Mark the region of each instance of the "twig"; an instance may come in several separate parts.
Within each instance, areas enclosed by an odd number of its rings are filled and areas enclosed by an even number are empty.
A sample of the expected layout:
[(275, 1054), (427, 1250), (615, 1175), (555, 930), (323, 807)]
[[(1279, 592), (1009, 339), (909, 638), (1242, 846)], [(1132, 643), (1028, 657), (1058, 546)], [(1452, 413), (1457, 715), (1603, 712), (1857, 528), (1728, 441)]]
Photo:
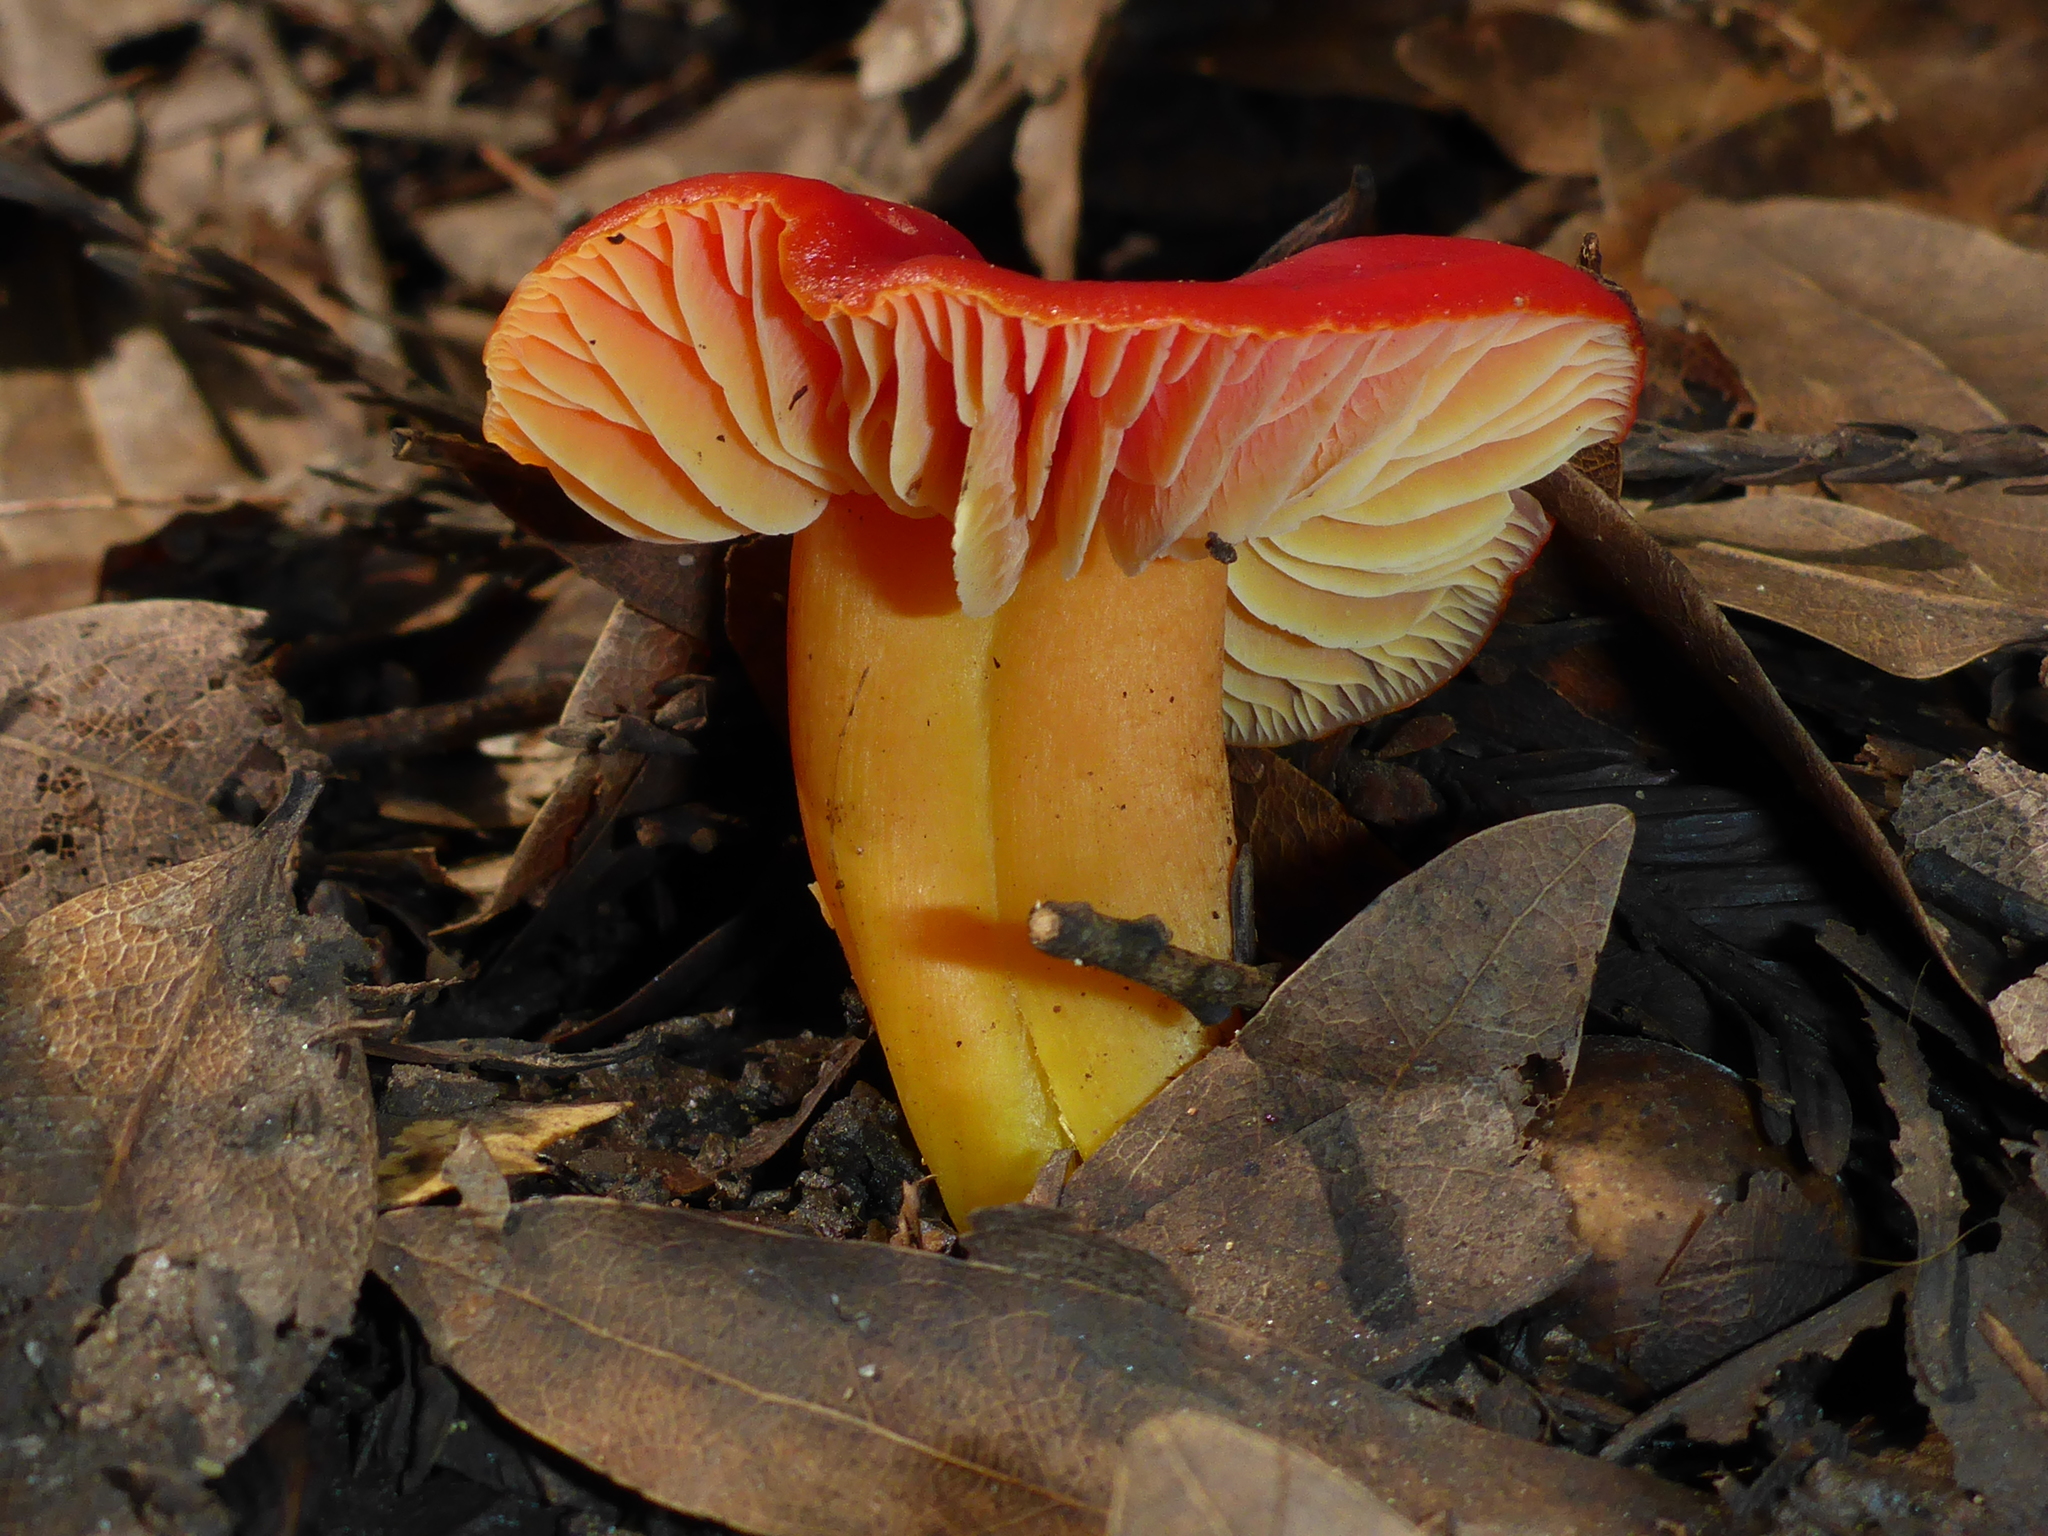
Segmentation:
[(1285, 233), (1261, 254), (1248, 270), (1257, 271), (1323, 243), (1371, 233), (1376, 216), (1376, 186), (1370, 169), (1362, 164), (1354, 164), (1346, 191)]
[(476, 144), (475, 151), (480, 160), (515, 190), (541, 206), (565, 233), (587, 218), (589, 213), (573, 198), (497, 143), (485, 141)]
[(1206, 1026), (1222, 1023), (1235, 1010), (1257, 1011), (1278, 983), (1278, 966), (1256, 967), (1201, 955), (1172, 945), (1169, 927), (1157, 916), (1123, 920), (1101, 914), (1087, 903), (1040, 902), (1027, 919), (1030, 942), (1043, 953), (1121, 975), (1177, 1001)]
[(100, 90), (41, 118), (26, 117), (0, 128), (0, 146), (9, 146), (26, 139), (42, 136), (111, 99), (126, 96), (137, 87), (154, 79), (159, 71), (155, 65), (132, 69), (111, 80)]
[(238, 56), (248, 67), (269, 116), (300, 159), (323, 173), (323, 185), (314, 202), (316, 225), (336, 282), (358, 314), (349, 322), (352, 343), (369, 354), (395, 362), (401, 355), (391, 328), (378, 317), (394, 310), (390, 283), (356, 171), (355, 159), (297, 76), (266, 15), (254, 5), (226, 3), (209, 10), (204, 26), (211, 41)]
[(237, 504), (281, 507), (284, 503), (276, 498), (223, 496), (206, 492), (155, 496), (131, 496), (112, 494), (36, 497), (0, 501), (0, 519), (32, 516), (118, 510), (130, 508), (200, 512), (215, 512)]
[[(2048, 432), (2027, 424), (2006, 424), (1956, 431), (1883, 423), (1848, 423), (1824, 433), (1803, 436), (1737, 429), (1692, 433), (1654, 424), (1639, 424), (1623, 446), (1623, 472), (1629, 482), (1682, 482), (1681, 487), (1659, 498), (1660, 506), (1705, 498), (1728, 486), (1816, 482), (1833, 485), (1933, 480), (1965, 485), (1985, 480), (2048, 476)], [(2006, 494), (2043, 494), (2048, 486), (2006, 486)]]
[(317, 724), (306, 728), (312, 745), (339, 766), (395, 755), (414, 755), (459, 750), (496, 735), (548, 725), (557, 719), (574, 686), (575, 675), (564, 673), (532, 682), (509, 685), (466, 700), (399, 709), (380, 714)]

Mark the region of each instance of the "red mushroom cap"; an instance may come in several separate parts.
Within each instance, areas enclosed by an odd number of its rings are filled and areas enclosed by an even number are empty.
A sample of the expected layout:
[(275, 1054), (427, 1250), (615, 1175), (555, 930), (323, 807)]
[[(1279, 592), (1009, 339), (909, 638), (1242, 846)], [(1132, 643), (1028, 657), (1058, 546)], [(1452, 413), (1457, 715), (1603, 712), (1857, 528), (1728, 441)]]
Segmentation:
[(492, 391), (486, 434), (521, 461), (543, 464), (592, 515), (636, 537), (699, 540), (804, 528), (835, 495), (876, 496), (902, 514), (951, 518), (959, 599), (968, 613), (990, 613), (1010, 596), (1033, 540), (1051, 540), (1070, 573), (1098, 537), (1128, 571), (1163, 555), (1200, 556), (1212, 534), (1237, 547), (1226, 628), (1226, 713), (1234, 740), (1290, 741), (1398, 707), (1430, 690), (1475, 650), (1549, 526), (1523, 487), (1589, 444), (1627, 432), (1641, 378), (1641, 341), (1628, 305), (1591, 278), (1539, 254), (1483, 241), (1400, 236), (1332, 242), (1228, 283), (1052, 282), (995, 268), (932, 215), (797, 178), (755, 174), (695, 177), (622, 204), (574, 234), (516, 290), (485, 350)]

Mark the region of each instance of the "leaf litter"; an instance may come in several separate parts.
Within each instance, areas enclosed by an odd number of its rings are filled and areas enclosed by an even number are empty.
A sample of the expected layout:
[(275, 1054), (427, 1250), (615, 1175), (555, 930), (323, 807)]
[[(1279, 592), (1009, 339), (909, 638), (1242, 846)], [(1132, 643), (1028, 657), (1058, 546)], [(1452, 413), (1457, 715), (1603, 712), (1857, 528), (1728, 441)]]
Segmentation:
[(262, 615), (209, 603), (163, 602), (94, 606), (0, 626), (0, 689), (5, 700), (0, 742), (19, 769), (0, 778), (0, 848), (10, 869), (0, 892), (0, 922), (15, 927), (97, 886), (236, 846), (253, 836), (253, 823), (279, 801), (289, 771), (313, 761), (287, 716), (284, 693), (252, 660)]
[[(1512, 239), (1572, 259), (1591, 227), (1645, 314), (1656, 368), (1620, 493), (1679, 561), (1593, 517), (1556, 540), (1473, 668), (1414, 712), (1275, 758), (1244, 778), (1245, 964), (1297, 968), (1382, 888), (1502, 823), (1558, 811), (1633, 813), (1637, 832), (1585, 1005), (1581, 1106), (1633, 1107), (1596, 1066), (1662, 1050), (1743, 1087), (1716, 1115), (1766, 1166), (1716, 1195), (1683, 1264), (1713, 1257), (1704, 1299), (1765, 1329), (1800, 1272), (1780, 1242), (1800, 1178), (1831, 1182), (1854, 1211), (1862, 1287), (1760, 1343), (1709, 1322), (1672, 1329), (1706, 1373), (1648, 1404), (1590, 1315), (1559, 1312), (1596, 1265), (1518, 1309), (1492, 1273), (1440, 1287), (1445, 1331), (1392, 1381), (1437, 1430), (1462, 1417), (1475, 1466), (1534, 1441), (1706, 1479), (1737, 1518), (1849, 1530), (1876, 1508), (2024, 1530), (2040, 1523), (2027, 1394), (2045, 1355), (2025, 1292), (2040, 1130), (2027, 999), (2048, 938), (2040, 901), (1915, 833), (1913, 776), (1994, 747), (2025, 770), (2048, 748), (2034, 502), (2000, 483), (2041, 477), (2037, 311), (2048, 134), (2037, 81), (2048, 36), (2024, 0), (1739, 6), (1292, 0), (1268, 4), (644, 6), (326, 5), (189, 28), (184, 9), (45, 7), (8, 37), (9, 147), (86, 165), (129, 133), (136, 157), (82, 191), (33, 158), (1, 165), (9, 264), (0, 347), (0, 616), (108, 599), (203, 598), (268, 612), (274, 685), (239, 651), (228, 675), (273, 733), (190, 831), (139, 856), (208, 859), (247, 842), (296, 759), (275, 687), (353, 753), (307, 826), (299, 894), (362, 933), (369, 983), (335, 995), (379, 1014), (364, 1042), (387, 1119), (455, 1126), (431, 1155), (464, 1202), (397, 1217), (513, 1231), (536, 1194), (709, 1206), (771, 1245), (896, 1251), (947, 1276), (1025, 1250), (1029, 1269), (1186, 1307), (1170, 1276), (1074, 1228), (1074, 1209), (985, 1223), (964, 1266), (937, 1208), (810, 900), (781, 776), (776, 547), (687, 570), (608, 536), (488, 453), (445, 437), (384, 458), (386, 428), (473, 431), (490, 311), (527, 264), (585, 212), (680, 173), (777, 165), (928, 203), (1004, 263), (1099, 277), (1231, 276), (1349, 182), (1354, 223)], [(664, 1517), (532, 1442), (430, 1361), (377, 1288), (311, 1379), (216, 1488), (251, 1528), (455, 1528), (474, 1516), (555, 1529), (652, 1531)], [(1464, 1081), (1495, 1170), (1538, 1195), (1490, 1214), (1513, 1236), (1585, 1238), (1591, 1205), (1525, 1120), (1563, 1085), (1561, 1066)], [(599, 637), (536, 619), (564, 559), (622, 596), (643, 626), (633, 647), (606, 644), (550, 743), (551, 702), (503, 738), (405, 736), (431, 720), (483, 720), (515, 690), (554, 701)], [(509, 1111), (537, 1124), (633, 1105), (550, 1146), (510, 1182), (472, 1120)], [(1372, 1470), (1287, 1433), (1242, 1460), (1371, 1479)], [(1334, 1220), (1284, 1158), (1245, 1198)], [(63, 225), (98, 243), (99, 270), (148, 288), (139, 307), (84, 264)], [(453, 1107), (429, 1112), (402, 1064), (446, 1073)], [(1386, 1254), (1436, 1285), (1426, 1246), (1397, 1233)], [(1103, 1440), (1090, 1475), (1099, 1512), (1121, 1452)], [(1592, 566), (1647, 600), (1645, 620), (1587, 576)], [(1525, 1524), (1565, 1529), (1577, 1518), (1525, 1500)], [(1042, 1179), (1041, 1206), (1099, 1175)], [(113, 822), (96, 860), (137, 857)], [(559, 1412), (606, 1423), (600, 1392)]]
[(1388, 1373), (1548, 1293), (1584, 1260), (1564, 1198), (1522, 1151), (1534, 1073), (1546, 1066), (1569, 1081), (1594, 968), (1633, 831), (1626, 813), (1602, 807), (1518, 821), (1468, 839), (1385, 893), (1288, 979), (1230, 1046), (1206, 1056), (1153, 1099), (1066, 1184), (1061, 1209), (1159, 1258), (1187, 1287), (1198, 1309), (1365, 1373)]
[(296, 844), (317, 786), (299, 778), (260, 831), (238, 847), (88, 891), (13, 931), (0, 968), (0, 1047), (5, 1050), (7, 1352), (14, 1366), (3, 1496), (10, 1520), (45, 1528), (141, 1530), (197, 1518), (214, 1505), (205, 1485), (264, 1431), (348, 1324), (373, 1220), (371, 1108), (363, 1058), (350, 1042), (343, 976), (365, 958), (360, 940), (338, 921), (301, 916), (290, 895)]
[[(437, 1351), (510, 1417), (614, 1478), (684, 1511), (762, 1532), (920, 1532), (996, 1526), (1033, 1531), (1099, 1530), (1110, 1504), (1118, 1443), (1153, 1414), (1192, 1407), (1264, 1427), (1334, 1462), (1409, 1516), (1528, 1527), (1533, 1518), (1587, 1532), (1702, 1523), (1706, 1505), (1680, 1489), (1616, 1469), (1604, 1476), (1555, 1452), (1482, 1435), (1252, 1333), (1191, 1317), (1156, 1261), (1104, 1240), (1079, 1236), (1038, 1251), (1031, 1222), (1010, 1246), (969, 1262), (880, 1245), (823, 1242), (711, 1216), (569, 1199), (519, 1206), (496, 1234), (459, 1209), (425, 1208), (384, 1217), (374, 1265), (423, 1323)], [(600, 1376), (621, 1412), (594, 1415), (575, 1381)], [(1074, 1247), (1090, 1262), (1072, 1274)]]

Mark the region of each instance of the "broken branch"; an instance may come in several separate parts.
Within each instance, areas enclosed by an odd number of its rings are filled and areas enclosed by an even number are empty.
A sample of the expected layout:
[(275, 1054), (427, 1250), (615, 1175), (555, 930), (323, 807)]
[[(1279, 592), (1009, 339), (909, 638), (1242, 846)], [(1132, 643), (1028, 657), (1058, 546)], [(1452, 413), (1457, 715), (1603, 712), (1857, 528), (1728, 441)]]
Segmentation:
[(469, 747), (488, 738), (548, 725), (557, 719), (575, 684), (573, 674), (559, 674), (496, 688), (470, 699), (397, 709), (385, 713), (316, 724), (306, 728), (311, 743), (337, 766), (385, 757), (445, 752)]
[(1172, 945), (1169, 927), (1155, 915), (1133, 920), (1109, 917), (1082, 902), (1041, 902), (1031, 910), (1027, 928), (1032, 945), (1045, 954), (1121, 975), (1177, 1001), (1206, 1026), (1220, 1024), (1235, 1010), (1257, 1011), (1277, 985), (1279, 966), (1251, 966), (1201, 955)]
[[(1622, 449), (1623, 472), (1629, 482), (1683, 482), (1681, 488), (1659, 498), (1660, 506), (1701, 499), (1731, 485), (1829, 484), (1895, 484), (1923, 480), (1945, 480), (1965, 485), (1984, 480), (2048, 476), (2048, 434), (2036, 426), (2013, 423), (1956, 431), (1883, 423), (1847, 423), (1823, 433), (1802, 436), (1738, 429), (1693, 433), (1651, 423), (1639, 423)], [(2006, 494), (2042, 494), (2048, 486), (2008, 486)]]

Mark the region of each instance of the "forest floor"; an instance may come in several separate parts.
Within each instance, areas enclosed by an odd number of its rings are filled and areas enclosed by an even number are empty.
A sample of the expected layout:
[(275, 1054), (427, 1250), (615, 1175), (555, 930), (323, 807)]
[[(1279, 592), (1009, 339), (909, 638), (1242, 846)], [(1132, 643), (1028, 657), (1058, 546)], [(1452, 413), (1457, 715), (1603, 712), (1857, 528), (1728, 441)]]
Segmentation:
[[(2048, 333), (2048, 17), (2036, 0), (1124, 0), (0, 0), (0, 1233), (0, 1510), (9, 1529), (376, 1536), (1019, 1531), (2037, 1532), (2048, 1529)], [(1234, 810), (1272, 1002), (1145, 1113), (1190, 1118), (1228, 1081), (1249, 1126), (1128, 1133), (962, 1233), (929, 1180), (811, 879), (784, 724), (788, 539), (750, 537), (691, 556), (619, 541), (481, 443), (484, 339), (513, 284), (585, 218), (654, 184), (737, 168), (803, 174), (940, 213), (999, 265), (1077, 278), (1226, 280), (1329, 204), (1348, 233), (1461, 233), (1597, 262), (1642, 316), (1649, 381), (1616, 477), (1545, 492), (1560, 526), (1470, 666), (1412, 707), (1297, 748), (1230, 750)], [(1318, 1112), (1273, 1086), (1283, 1058)]]

